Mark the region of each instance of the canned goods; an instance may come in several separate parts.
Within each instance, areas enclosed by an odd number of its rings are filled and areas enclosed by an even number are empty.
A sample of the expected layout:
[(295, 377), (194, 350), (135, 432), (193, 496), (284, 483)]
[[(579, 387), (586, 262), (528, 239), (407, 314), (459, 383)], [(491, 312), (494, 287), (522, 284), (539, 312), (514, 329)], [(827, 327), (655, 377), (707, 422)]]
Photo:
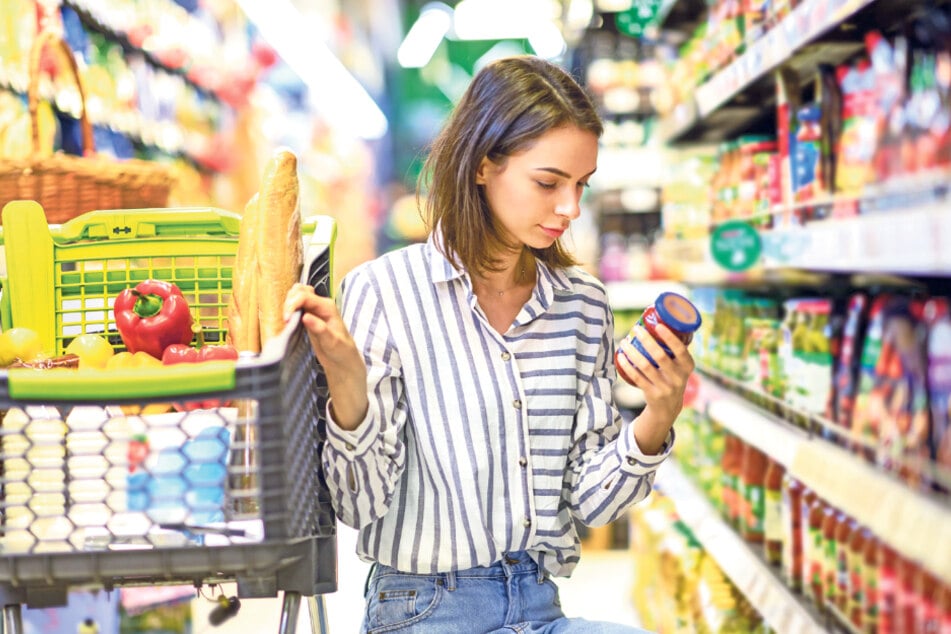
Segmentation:
[[(653, 304), (646, 308), (637, 323), (651, 334), (661, 347), (672, 359), (675, 355), (656, 334), (656, 326), (662, 323), (687, 345), (692, 341), (693, 334), (701, 324), (701, 318), (698, 309), (686, 298), (676, 293), (670, 292), (664, 292), (657, 297)], [(647, 358), (655, 367), (659, 367), (657, 363), (646, 350), (635, 335), (633, 330), (627, 335), (633, 346)], [(617, 363), (617, 356), (624, 353), (619, 347), (615, 359), (616, 367), (620, 376), (629, 383), (634, 383), (623, 371)]]

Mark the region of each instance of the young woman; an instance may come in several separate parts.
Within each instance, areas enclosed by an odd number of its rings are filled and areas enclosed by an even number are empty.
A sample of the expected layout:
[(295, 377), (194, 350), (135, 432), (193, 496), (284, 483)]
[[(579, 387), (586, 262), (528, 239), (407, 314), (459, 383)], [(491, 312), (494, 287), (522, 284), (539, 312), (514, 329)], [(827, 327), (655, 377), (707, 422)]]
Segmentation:
[(645, 393), (646, 408), (631, 424), (624, 424), (612, 401), (614, 343), (613, 320), (602, 283), (578, 267), (559, 240), (580, 213), (580, 198), (595, 170), (602, 125), (588, 97), (565, 70), (535, 57), (514, 57), (492, 63), (477, 74), (430, 151), (420, 186), (428, 191), (425, 207), (432, 232), (427, 242), (391, 252), (353, 270), (341, 283), (341, 314), (332, 301), (299, 284), (288, 294), (286, 314), (299, 310), (329, 384), (328, 429), (323, 461), (338, 517), (359, 530), (358, 555), (374, 564), (368, 583), (365, 632), (632, 632), (633, 628), (564, 617), (552, 577), (569, 575), (580, 557), (575, 520), (594, 527), (612, 521), (649, 493), (656, 469), (672, 449), (672, 429), (694, 361), (680, 340), (661, 325), (659, 335), (676, 356), (669, 358), (645, 331), (638, 332), (657, 368), (625, 341), (624, 370)]

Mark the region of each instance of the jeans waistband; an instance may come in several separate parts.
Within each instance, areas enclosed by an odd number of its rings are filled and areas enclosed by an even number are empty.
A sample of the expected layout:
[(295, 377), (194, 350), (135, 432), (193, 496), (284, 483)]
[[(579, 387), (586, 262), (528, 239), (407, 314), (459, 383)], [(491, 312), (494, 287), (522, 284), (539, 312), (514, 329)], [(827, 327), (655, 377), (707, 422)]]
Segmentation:
[(531, 574), (535, 576), (539, 584), (549, 577), (545, 570), (539, 567), (526, 551), (504, 552), (498, 561), (488, 566), (478, 566), (466, 569), (433, 574), (417, 573), (405, 573), (384, 564), (375, 563), (371, 569), (370, 576), (374, 577), (388, 575), (416, 574), (420, 576), (438, 577), (443, 579), (448, 591), (454, 591), (457, 586), (457, 580), (465, 578), (507, 578), (519, 575)]

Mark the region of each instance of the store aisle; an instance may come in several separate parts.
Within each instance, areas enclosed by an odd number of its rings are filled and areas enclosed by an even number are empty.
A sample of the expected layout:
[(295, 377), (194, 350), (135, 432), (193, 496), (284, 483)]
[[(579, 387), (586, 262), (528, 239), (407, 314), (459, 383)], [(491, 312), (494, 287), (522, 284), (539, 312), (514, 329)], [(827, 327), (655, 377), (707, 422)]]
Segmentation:
[[(586, 551), (572, 579), (559, 580), (562, 603), (567, 615), (606, 620), (635, 625), (639, 623), (632, 606), (631, 591), (634, 570), (633, 557), (627, 550)], [(340, 525), (338, 539), (339, 554), (338, 559), (339, 591), (325, 596), (330, 634), (353, 634), (359, 631), (363, 607), (363, 588), (369, 565), (362, 562), (354, 555), (356, 531)], [(250, 632), (276, 632), (280, 616), (280, 601), (272, 599), (245, 600), (237, 616), (216, 627), (209, 624), (207, 615), (213, 605), (205, 601), (195, 601), (193, 633), (198, 634), (246, 634)], [(302, 605), (297, 631), (302, 634), (311, 632), (306, 607)], [(233, 592), (233, 588), (226, 587), (225, 592)]]

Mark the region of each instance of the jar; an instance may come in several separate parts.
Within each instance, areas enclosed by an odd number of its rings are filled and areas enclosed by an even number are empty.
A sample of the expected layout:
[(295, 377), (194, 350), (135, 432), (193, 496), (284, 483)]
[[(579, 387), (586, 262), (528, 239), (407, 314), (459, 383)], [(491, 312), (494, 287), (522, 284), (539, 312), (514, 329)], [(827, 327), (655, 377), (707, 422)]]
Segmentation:
[[(686, 298), (676, 293), (670, 292), (664, 292), (657, 297), (653, 304), (645, 309), (637, 323), (651, 334), (665, 352), (673, 359), (674, 354), (663, 342), (656, 332), (656, 326), (663, 323), (686, 345), (692, 341), (693, 333), (700, 327), (701, 319), (698, 309)], [(634, 334), (633, 330), (627, 335), (633, 346), (651, 362), (654, 367), (659, 367)], [(635, 384), (623, 371), (617, 361), (618, 357), (624, 352), (619, 348), (615, 356), (615, 364), (620, 376), (629, 383)]]

